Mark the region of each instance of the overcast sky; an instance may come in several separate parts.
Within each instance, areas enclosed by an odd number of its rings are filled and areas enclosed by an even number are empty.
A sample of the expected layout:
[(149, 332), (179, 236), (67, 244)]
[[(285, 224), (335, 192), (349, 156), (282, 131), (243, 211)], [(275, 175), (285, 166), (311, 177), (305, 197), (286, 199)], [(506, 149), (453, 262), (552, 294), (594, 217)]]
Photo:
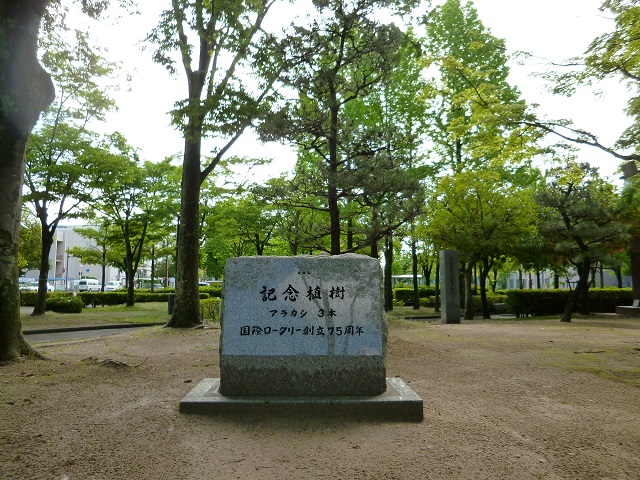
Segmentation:
[[(518, 86), (527, 102), (540, 104), (539, 110), (552, 118), (572, 118), (576, 126), (598, 134), (604, 144), (612, 144), (629, 122), (623, 112), (628, 92), (620, 85), (610, 82), (604, 86), (605, 94), (600, 100), (587, 91), (571, 99), (558, 98), (545, 93), (542, 82), (532, 74), (548, 69), (548, 62), (561, 62), (565, 59), (582, 54), (596, 36), (611, 29), (613, 23), (598, 11), (601, 0), (539, 0), (535, 2), (507, 0), (476, 0), (474, 4), (481, 20), (494, 36), (505, 39), (508, 52), (527, 51), (535, 55), (525, 66), (512, 65), (510, 82)], [(142, 53), (136, 43), (141, 41), (154, 25), (161, 9), (169, 5), (169, 0), (139, 0), (141, 16), (125, 17), (115, 26), (109, 26), (103, 21), (95, 31), (110, 50), (110, 56), (124, 62), (132, 76), (131, 92), (119, 92), (116, 98), (121, 110), (116, 114), (110, 115), (108, 129), (121, 131), (131, 144), (139, 148), (144, 159), (156, 161), (181, 152), (183, 143), (179, 134), (169, 126), (168, 112), (176, 100), (186, 97), (186, 82), (183, 77), (171, 78), (165, 70), (151, 62), (149, 51)], [(275, 175), (292, 167), (295, 155), (287, 147), (276, 145), (263, 146), (249, 138), (240, 141), (231, 153), (256, 157), (268, 156), (275, 159), (269, 171)], [(591, 148), (582, 150), (581, 158), (599, 166), (603, 175), (613, 178), (619, 162), (611, 156)], [(302, 5), (298, 0), (291, 5)]]

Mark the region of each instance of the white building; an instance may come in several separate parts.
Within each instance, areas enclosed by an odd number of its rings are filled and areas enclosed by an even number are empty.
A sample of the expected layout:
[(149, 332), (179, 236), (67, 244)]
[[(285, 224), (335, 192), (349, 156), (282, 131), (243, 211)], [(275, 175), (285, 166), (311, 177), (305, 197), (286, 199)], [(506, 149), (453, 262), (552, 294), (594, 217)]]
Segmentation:
[[(75, 226), (59, 225), (56, 230), (51, 249), (49, 259), (50, 268), (48, 281), (54, 286), (55, 290), (72, 290), (77, 280), (82, 277), (88, 277), (102, 280), (102, 269), (101, 265), (84, 264), (81, 259), (68, 253), (68, 249), (75, 247), (87, 248), (96, 245), (94, 240), (84, 237), (75, 231)], [(105, 266), (105, 282), (124, 279), (124, 275), (115, 267)], [(24, 281), (37, 280), (39, 276), (39, 270), (30, 270), (19, 280)], [(88, 228), (84, 224), (81, 228)]]

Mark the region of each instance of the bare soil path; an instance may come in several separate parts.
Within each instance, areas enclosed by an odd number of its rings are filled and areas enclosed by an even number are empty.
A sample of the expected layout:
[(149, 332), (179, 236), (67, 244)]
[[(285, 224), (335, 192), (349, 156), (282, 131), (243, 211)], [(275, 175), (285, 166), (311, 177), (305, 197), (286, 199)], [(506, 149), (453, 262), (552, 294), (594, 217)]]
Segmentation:
[(475, 321), (452, 326), (400, 320), (391, 320), (386, 374), (403, 378), (425, 401), (425, 420), (421, 423), (399, 423), (341, 418), (262, 417), (251, 415), (220, 418), (180, 414), (177, 407), (181, 398), (203, 378), (218, 376), (218, 329), (175, 331), (156, 327), (104, 338), (35, 345), (53, 360), (27, 360), (0, 366), (0, 479), (84, 479), (421, 479), (640, 479), (640, 318), (581, 318), (567, 325), (555, 320)]

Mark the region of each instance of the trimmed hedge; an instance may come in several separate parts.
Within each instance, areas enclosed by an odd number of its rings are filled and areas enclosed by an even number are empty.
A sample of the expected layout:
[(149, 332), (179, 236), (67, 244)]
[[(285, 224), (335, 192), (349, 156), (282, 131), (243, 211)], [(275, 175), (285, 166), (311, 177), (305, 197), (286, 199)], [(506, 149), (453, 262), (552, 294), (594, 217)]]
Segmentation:
[(215, 297), (217, 298), (221, 298), (222, 291), (222, 287), (218, 285), (219, 286), (214, 286), (200, 287), (199, 290), (202, 293), (207, 293), (211, 298)]
[(37, 292), (33, 291), (20, 291), (20, 302), (22, 306), (35, 306), (36, 298), (37, 296)]
[[(35, 306), (37, 295), (37, 291), (20, 291), (20, 300), (22, 306)], [(74, 292), (68, 291), (55, 291), (53, 292), (47, 292), (47, 298), (68, 297), (72, 297)]]
[(419, 286), (419, 298), (435, 297), (435, 286)]
[(81, 313), (83, 309), (83, 301), (77, 297), (66, 295), (59, 295), (55, 296), (50, 296), (46, 301), (46, 309), (58, 313)]
[[(85, 307), (91, 306), (95, 307), (125, 304), (127, 299), (127, 295), (126, 291), (114, 291), (112, 292), (82, 292), (78, 294), (82, 301)], [(148, 290), (136, 290), (134, 293), (134, 300), (136, 303), (159, 302), (168, 302), (168, 297), (171, 292), (167, 292), (164, 288), (162, 292), (152, 293)], [(210, 298), (209, 294), (201, 292), (199, 296), (201, 300)]]
[(399, 287), (393, 290), (394, 295), (394, 299), (396, 302), (400, 302), (404, 305), (413, 305), (413, 297), (414, 293), (413, 288)]
[(221, 299), (217, 297), (209, 297), (211, 298), (202, 299), (200, 303), (200, 309), (202, 318), (204, 322), (212, 322), (219, 323), (220, 319), (221, 309)]
[[(510, 290), (506, 292), (507, 297), (506, 304), (508, 312), (513, 313), (518, 317), (523, 316), (540, 316), (562, 314), (569, 298), (573, 291), (567, 290), (557, 290)], [(590, 288), (589, 293), (589, 310), (593, 312), (608, 313), (615, 313), (616, 305), (631, 305), (633, 300), (632, 295), (632, 290), (628, 288), (621, 289), (615, 288)]]

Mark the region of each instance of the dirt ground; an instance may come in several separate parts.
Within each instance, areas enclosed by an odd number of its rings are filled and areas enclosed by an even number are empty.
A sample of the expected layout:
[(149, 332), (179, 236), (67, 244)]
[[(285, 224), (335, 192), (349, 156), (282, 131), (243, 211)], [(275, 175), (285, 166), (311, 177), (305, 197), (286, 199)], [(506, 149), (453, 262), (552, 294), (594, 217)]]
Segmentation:
[(176, 331), (154, 327), (141, 331), (91, 340), (35, 345), (52, 360), (27, 360), (0, 366), (0, 478), (7, 479), (304, 479), (640, 479), (640, 318), (606, 318), (575, 319), (570, 325), (554, 320), (474, 321), (452, 326), (400, 320), (391, 320), (387, 356), (387, 376), (400, 376), (425, 400), (423, 423), (387, 422), (361, 419), (242, 415), (221, 418), (182, 414), (178, 410), (179, 400), (205, 377), (218, 377), (218, 328)]

